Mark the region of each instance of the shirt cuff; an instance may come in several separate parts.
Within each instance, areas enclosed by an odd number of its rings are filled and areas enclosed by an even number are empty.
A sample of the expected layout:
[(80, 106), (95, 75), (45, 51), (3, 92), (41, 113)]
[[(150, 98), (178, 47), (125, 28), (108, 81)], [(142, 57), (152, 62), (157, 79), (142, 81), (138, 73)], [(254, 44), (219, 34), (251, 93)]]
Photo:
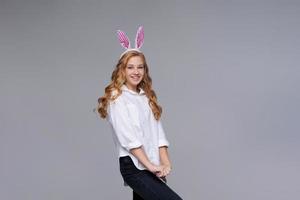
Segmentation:
[(142, 146), (142, 143), (138, 141), (134, 141), (136, 142), (132, 142), (128, 144), (127, 144), (125, 148), (129, 151), (132, 149), (137, 148)]
[(158, 145), (159, 147), (166, 146), (168, 147), (169, 146), (169, 142), (168, 141), (164, 139), (160, 139)]

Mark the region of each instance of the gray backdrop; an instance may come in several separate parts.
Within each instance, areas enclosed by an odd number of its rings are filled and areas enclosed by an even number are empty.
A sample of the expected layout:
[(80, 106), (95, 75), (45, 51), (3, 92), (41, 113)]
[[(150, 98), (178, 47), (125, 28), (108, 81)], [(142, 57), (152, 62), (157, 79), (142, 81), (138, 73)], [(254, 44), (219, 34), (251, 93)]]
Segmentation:
[(131, 199), (131, 190), (123, 186), (118, 168), (117, 157), (109, 125), (92, 111), (110, 79), (111, 73), (123, 49), (118, 42), (115, 31), (119, 29), (124, 30), (133, 42), (138, 25), (145, 25), (145, 42), (142, 49), (147, 57), (158, 98), (164, 109), (162, 121), (171, 146), (169, 150), (173, 164), (173, 171), (169, 178), (169, 185), (185, 199), (228, 200), (283, 200), (300, 198), (299, 146), (300, 80), (300, 38), (300, 0), (241, 0), (155, 1), (37, 0), (0, 0), (0, 7), (0, 166), (0, 200), (75, 200), (98, 199)]

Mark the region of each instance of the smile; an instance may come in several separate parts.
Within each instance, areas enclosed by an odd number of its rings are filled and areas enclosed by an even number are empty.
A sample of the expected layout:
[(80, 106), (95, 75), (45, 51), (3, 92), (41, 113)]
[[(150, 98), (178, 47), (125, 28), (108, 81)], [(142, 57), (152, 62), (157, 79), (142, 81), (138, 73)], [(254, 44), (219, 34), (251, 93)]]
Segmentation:
[(140, 76), (130, 76), (131, 79), (135, 80), (139, 80), (140, 78)]

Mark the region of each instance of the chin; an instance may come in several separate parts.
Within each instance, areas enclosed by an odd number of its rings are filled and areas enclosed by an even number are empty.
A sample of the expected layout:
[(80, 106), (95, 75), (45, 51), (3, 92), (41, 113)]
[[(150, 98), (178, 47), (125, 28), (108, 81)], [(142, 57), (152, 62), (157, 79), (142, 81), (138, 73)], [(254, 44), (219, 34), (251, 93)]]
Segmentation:
[(136, 86), (141, 83), (141, 79), (140, 81), (131, 82), (132, 85)]

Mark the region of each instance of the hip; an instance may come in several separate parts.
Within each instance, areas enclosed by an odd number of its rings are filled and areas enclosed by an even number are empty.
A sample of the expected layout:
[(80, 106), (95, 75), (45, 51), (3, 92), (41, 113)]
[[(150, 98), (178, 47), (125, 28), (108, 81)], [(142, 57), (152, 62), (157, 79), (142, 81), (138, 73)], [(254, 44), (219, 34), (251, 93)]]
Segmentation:
[(119, 157), (120, 172), (124, 180), (124, 182), (138, 181), (139, 180), (146, 176), (150, 176), (154, 177), (159, 180), (165, 182), (167, 181), (165, 177), (163, 178), (159, 178), (151, 172), (146, 169), (138, 169), (135, 165), (131, 157), (129, 156), (121, 156), (123, 157)]

